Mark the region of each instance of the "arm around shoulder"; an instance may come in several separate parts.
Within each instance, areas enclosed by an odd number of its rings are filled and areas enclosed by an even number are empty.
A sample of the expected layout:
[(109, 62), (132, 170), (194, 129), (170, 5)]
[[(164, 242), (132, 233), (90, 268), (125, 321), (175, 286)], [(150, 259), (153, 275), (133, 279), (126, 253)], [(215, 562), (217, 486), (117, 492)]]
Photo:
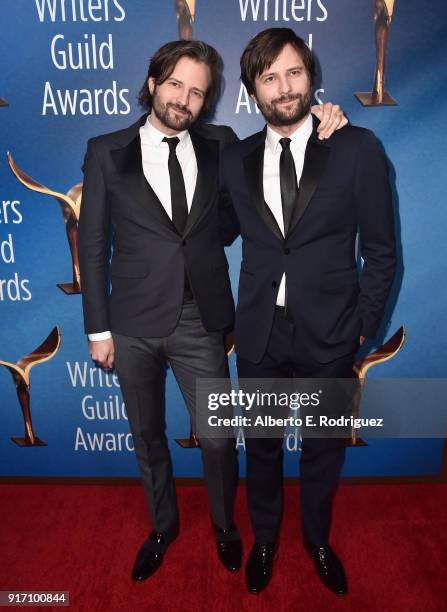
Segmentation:
[(230, 187), (227, 180), (226, 163), (227, 153), (224, 151), (221, 156), (219, 183), (219, 230), (222, 244), (225, 246), (231, 245), (240, 233), (240, 224), (232, 200)]

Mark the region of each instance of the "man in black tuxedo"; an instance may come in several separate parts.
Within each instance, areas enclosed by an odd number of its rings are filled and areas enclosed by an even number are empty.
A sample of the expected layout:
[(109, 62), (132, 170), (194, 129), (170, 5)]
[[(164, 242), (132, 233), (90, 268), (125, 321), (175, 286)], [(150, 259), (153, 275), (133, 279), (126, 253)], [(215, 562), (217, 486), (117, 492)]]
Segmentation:
[[(78, 239), (85, 325), (91, 355), (100, 365), (110, 368), (115, 365), (125, 403), (151, 517), (153, 531), (138, 553), (132, 572), (133, 580), (145, 580), (158, 569), (169, 544), (177, 535), (178, 515), (170, 455), (165, 432), (165, 379), (168, 362), (184, 396), (193, 425), (195, 421), (195, 382), (197, 377), (224, 378), (229, 376), (223, 335), (234, 327), (234, 306), (223, 245), (229, 242), (218, 228), (217, 206), (218, 202), (217, 181), (220, 150), (237, 138), (230, 127), (205, 125), (189, 130), (201, 113), (211, 110), (219, 91), (219, 56), (213, 48), (201, 42), (176, 41), (165, 45), (153, 55), (139, 101), (150, 113), (128, 128), (89, 140), (85, 161), (83, 193)], [(234, 441), (227, 439), (200, 439), (205, 480), (216, 537), (218, 554), (227, 569), (235, 571), (241, 564), (241, 541), (232, 519), (237, 475), (237, 461)], [(110, 237), (114, 247), (109, 269), (108, 252)], [(109, 297), (106, 286), (110, 268), (112, 289)]]
[[(78, 238), (85, 325), (91, 357), (103, 367), (110, 368), (115, 364), (126, 407), (150, 512), (153, 531), (138, 553), (132, 573), (133, 580), (141, 581), (153, 574), (160, 566), (166, 549), (177, 533), (178, 516), (171, 462), (165, 431), (165, 379), (168, 362), (180, 387), (194, 427), (196, 420), (195, 384), (198, 377), (228, 379), (228, 368), (223, 336), (233, 328), (234, 306), (223, 246), (232, 242), (230, 205), (218, 192), (218, 166), (221, 149), (237, 139), (231, 128), (194, 122), (211, 110), (218, 96), (220, 84), (220, 58), (212, 47), (199, 41), (176, 41), (164, 45), (152, 56), (147, 77), (140, 93), (140, 102), (149, 112), (129, 128), (91, 139), (88, 144)], [(234, 495), (237, 476), (237, 458), (233, 440), (200, 438), (206, 485), (219, 558), (229, 571), (237, 570), (241, 563), (241, 541), (233, 520)], [(329, 104), (315, 112), (323, 114), (323, 137), (346, 121), (338, 109)], [(110, 267), (108, 254), (110, 239), (114, 247)], [(108, 294), (109, 271), (113, 290)]]
[[(237, 215), (234, 219), (234, 237), (240, 231), (243, 243), (235, 332), (238, 374), (240, 378), (353, 378), (354, 355), (365, 337), (373, 337), (378, 329), (395, 272), (395, 246), (391, 197), (386, 160), (376, 139), (369, 130), (348, 126), (321, 142), (317, 137), (317, 124), (310, 115), (311, 86), (314, 73), (314, 58), (304, 41), (288, 28), (272, 28), (260, 33), (248, 44), (241, 58), (241, 79), (266, 119), (267, 125), (262, 131), (229, 147), (224, 153), (221, 166), (221, 193), (231, 197)], [(342, 564), (328, 543), (332, 498), (344, 458), (344, 440), (305, 438), (302, 442), (301, 469), (301, 505), (303, 542), (314, 561), (322, 582), (336, 594), (346, 593), (347, 585)], [(248, 507), (256, 540), (246, 567), (247, 590), (259, 593), (271, 579), (282, 511), (282, 439), (246, 437)], [(359, 276), (356, 265), (356, 232), (364, 264)]]

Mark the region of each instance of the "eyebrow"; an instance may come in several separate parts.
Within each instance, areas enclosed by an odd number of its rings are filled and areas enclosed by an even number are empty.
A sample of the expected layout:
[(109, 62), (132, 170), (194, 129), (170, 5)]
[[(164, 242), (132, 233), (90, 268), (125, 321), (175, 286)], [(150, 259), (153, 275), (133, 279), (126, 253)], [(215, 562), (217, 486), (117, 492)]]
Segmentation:
[[(173, 77), (168, 77), (167, 81), (168, 80), (171, 80), (183, 85), (184, 83), (181, 81)], [(197, 87), (193, 87), (192, 89), (201, 93), (204, 95), (205, 95), (205, 91), (204, 91)]]
[[(263, 78), (277, 74), (276, 72), (271, 72), (267, 73), (263, 73), (257, 78)], [(296, 70), (302, 70), (304, 67), (304, 65), (300, 65), (302, 66), (295, 66), (287, 69), (287, 71)]]

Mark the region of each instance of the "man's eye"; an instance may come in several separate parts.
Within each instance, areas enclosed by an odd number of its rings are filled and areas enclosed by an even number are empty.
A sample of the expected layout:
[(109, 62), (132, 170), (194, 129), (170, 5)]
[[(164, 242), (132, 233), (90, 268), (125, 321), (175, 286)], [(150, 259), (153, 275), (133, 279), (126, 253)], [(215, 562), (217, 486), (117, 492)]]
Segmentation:
[(267, 83), (273, 81), (274, 77), (273, 76), (269, 76), (265, 78), (264, 82)]
[(174, 82), (170, 82), (170, 85), (174, 87), (178, 87), (178, 83)]
[(201, 99), (203, 97), (202, 93), (198, 91), (194, 91), (193, 94), (197, 97)]

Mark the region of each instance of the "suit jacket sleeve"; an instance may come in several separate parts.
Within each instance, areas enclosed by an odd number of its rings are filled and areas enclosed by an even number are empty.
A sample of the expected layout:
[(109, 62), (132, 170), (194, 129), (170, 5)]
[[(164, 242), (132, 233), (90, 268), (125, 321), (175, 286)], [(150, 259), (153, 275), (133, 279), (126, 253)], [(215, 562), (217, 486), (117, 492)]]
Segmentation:
[(358, 154), (355, 182), (355, 193), (359, 224), (360, 250), (364, 263), (360, 281), (359, 314), (362, 324), (361, 335), (371, 338), (376, 334), (381, 322), (386, 302), (393, 280), (396, 266), (394, 220), (387, 162), (384, 154), (372, 131), (366, 130)]
[(87, 334), (105, 331), (110, 329), (108, 313), (108, 263), (110, 228), (110, 214), (105, 183), (95, 143), (89, 140), (83, 168), (84, 177), (80, 217), (78, 231), (78, 246), (85, 330)]
[[(219, 183), (219, 226), (221, 241), (224, 246), (230, 246), (240, 234), (240, 226), (238, 218), (233, 205), (227, 182), (226, 174), (226, 159), (228, 156), (225, 148), (221, 155)], [(238, 141), (236, 134), (231, 130), (233, 138), (227, 142), (227, 146), (232, 144)]]

